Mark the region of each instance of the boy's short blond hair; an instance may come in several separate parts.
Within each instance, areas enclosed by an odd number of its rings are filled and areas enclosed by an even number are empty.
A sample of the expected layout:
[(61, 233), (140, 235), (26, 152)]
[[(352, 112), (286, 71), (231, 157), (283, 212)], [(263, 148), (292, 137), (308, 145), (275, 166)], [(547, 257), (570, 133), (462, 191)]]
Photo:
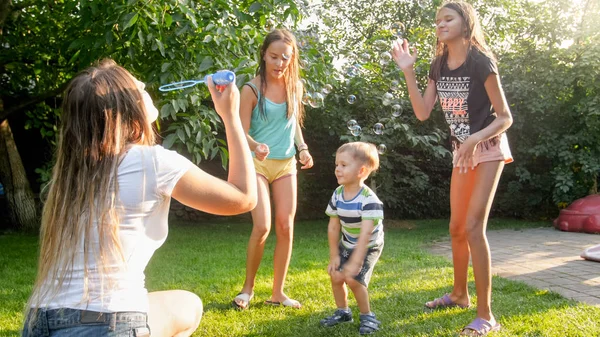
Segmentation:
[(346, 152), (350, 153), (353, 157), (364, 165), (372, 172), (379, 168), (379, 155), (375, 145), (370, 143), (362, 142), (351, 142), (341, 145), (336, 152), (336, 154)]

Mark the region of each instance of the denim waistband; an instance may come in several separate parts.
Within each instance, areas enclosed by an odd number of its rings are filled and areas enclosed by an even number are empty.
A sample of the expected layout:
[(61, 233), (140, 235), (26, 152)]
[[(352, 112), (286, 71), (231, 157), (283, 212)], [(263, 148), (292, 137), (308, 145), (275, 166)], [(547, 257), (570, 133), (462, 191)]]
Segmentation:
[[(117, 323), (131, 323), (136, 322), (143, 323), (147, 323), (147, 314), (142, 312), (121, 312), (107, 313), (67, 308), (59, 309), (39, 309), (35, 314), (35, 325), (41, 335), (47, 335), (49, 330), (59, 329), (85, 325), (106, 325), (113, 329)], [(28, 320), (32, 318), (33, 311), (30, 311)]]

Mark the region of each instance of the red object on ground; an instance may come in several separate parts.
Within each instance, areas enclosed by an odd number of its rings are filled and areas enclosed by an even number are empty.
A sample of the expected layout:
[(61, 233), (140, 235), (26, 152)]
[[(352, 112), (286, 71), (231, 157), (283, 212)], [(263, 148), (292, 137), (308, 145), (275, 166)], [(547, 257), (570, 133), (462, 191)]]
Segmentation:
[(554, 220), (553, 224), (555, 228), (563, 231), (574, 232), (596, 233), (600, 233), (600, 194), (593, 194), (577, 200), (572, 203), (566, 208), (561, 210), (558, 217)]

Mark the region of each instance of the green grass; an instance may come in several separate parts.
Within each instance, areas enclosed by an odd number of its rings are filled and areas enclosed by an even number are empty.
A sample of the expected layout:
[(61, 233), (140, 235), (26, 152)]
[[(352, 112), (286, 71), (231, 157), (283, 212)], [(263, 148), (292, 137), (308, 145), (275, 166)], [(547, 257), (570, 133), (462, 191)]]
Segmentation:
[[(244, 279), (245, 251), (252, 224), (226, 219), (200, 224), (172, 222), (169, 236), (163, 247), (157, 251), (146, 271), (148, 290), (183, 289), (197, 293), (203, 300), (205, 311), (201, 324), (194, 336), (357, 336), (358, 322), (331, 328), (321, 328), (318, 321), (335, 309), (326, 268), (328, 261), (326, 221), (300, 222), (296, 224), (294, 249), (286, 286), (287, 294), (301, 301), (304, 307), (300, 310), (267, 306), (261, 303), (270, 297), (274, 235), (270, 236), (257, 280), (255, 295), (249, 310), (240, 312), (231, 308), (231, 300), (241, 288)], [(383, 323), (383, 329), (376, 336), (453, 336), (475, 316), (475, 310), (450, 309), (431, 312), (423, 312), (423, 302), (450, 290), (452, 279), (452, 264), (447, 259), (429, 254), (426, 249), (428, 244), (447, 235), (447, 219), (406, 222), (391, 222), (386, 231), (386, 244), (381, 258), (375, 270), (370, 289), (372, 309)], [(600, 309), (564, 298), (555, 293), (535, 289), (522, 283), (494, 277), (493, 308), (504, 329), (492, 336), (600, 336)], [(23, 319), (22, 310), (33, 285), (38, 246), (36, 237), (11, 233), (0, 236), (0, 336), (17, 336)], [(550, 224), (507, 220), (492, 220), (489, 229), (540, 227)], [(356, 317), (358, 311), (351, 295), (350, 303)], [(470, 292), (475, 294), (472, 281)]]

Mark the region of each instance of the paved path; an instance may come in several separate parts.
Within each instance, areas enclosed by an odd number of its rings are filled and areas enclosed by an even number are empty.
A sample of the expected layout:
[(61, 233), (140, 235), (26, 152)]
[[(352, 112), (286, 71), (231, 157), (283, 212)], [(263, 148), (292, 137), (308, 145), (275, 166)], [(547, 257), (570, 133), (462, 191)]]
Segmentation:
[[(488, 238), (491, 249), (493, 274), (509, 279), (522, 281), (537, 288), (551, 290), (560, 294), (565, 297), (600, 307), (600, 262), (586, 261), (579, 255), (588, 247), (600, 244), (600, 235), (582, 233), (564, 232), (551, 228), (536, 228), (517, 230), (488, 230)], [(451, 248), (449, 239), (434, 243), (431, 248), (434, 253), (451, 258)]]

